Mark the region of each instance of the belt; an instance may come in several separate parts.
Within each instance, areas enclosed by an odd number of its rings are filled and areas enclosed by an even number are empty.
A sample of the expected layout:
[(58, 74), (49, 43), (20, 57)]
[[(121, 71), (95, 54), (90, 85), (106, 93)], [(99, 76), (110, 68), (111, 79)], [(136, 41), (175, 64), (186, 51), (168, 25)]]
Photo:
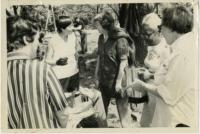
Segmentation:
[(176, 127), (191, 127), (185, 124), (179, 123), (181, 124), (177, 124)]
[(143, 97), (129, 97), (129, 102), (132, 103), (138, 104), (141, 103), (148, 103), (148, 95), (144, 95)]

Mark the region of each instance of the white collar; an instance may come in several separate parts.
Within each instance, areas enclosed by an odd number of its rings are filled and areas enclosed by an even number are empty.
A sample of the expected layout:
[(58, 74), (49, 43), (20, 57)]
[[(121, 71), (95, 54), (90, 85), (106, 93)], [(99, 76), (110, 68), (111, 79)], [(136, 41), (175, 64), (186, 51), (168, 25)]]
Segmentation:
[(185, 45), (188, 45), (185, 43), (179, 43), (183, 41), (183, 42), (189, 40), (187, 39), (192, 38), (193, 32), (189, 32), (185, 34), (184, 34), (177, 39), (170, 45), (173, 51), (178, 51), (184, 48)]

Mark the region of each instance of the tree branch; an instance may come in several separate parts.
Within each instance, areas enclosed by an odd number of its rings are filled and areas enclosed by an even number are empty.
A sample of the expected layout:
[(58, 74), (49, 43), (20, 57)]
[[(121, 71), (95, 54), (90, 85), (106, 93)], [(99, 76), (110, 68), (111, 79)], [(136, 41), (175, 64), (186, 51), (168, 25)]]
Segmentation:
[(17, 12), (18, 6), (13, 6), (14, 15), (18, 16), (18, 13)]
[(111, 4), (107, 4), (109, 8), (110, 7), (111, 8), (118, 18), (119, 20), (119, 13), (113, 8)]

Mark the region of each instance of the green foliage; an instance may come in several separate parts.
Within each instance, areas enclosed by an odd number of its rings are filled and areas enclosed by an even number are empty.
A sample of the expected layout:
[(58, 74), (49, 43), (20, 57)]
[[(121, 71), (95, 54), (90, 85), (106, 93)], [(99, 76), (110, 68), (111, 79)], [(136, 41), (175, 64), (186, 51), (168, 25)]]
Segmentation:
[(104, 10), (110, 10), (114, 11), (117, 16), (118, 10), (118, 5), (116, 4), (84, 4), (78, 5), (66, 4), (64, 5), (59, 6), (39, 5), (25, 5), (13, 6), (9, 8), (7, 8), (6, 12), (7, 16), (12, 16), (12, 15), (16, 16), (20, 16), (24, 18), (25, 19), (29, 19), (40, 24), (43, 30), (44, 28), (45, 30), (46, 20), (47, 22), (48, 11), (50, 12), (49, 16), (48, 29), (54, 29), (53, 26), (54, 21), (53, 20), (51, 7), (53, 7), (55, 17), (57, 18), (60, 15), (67, 15), (71, 17), (72, 19), (76, 17), (78, 17), (82, 18), (82, 19), (89, 29), (90, 28), (94, 28), (93, 23), (93, 19), (97, 14), (102, 12)]

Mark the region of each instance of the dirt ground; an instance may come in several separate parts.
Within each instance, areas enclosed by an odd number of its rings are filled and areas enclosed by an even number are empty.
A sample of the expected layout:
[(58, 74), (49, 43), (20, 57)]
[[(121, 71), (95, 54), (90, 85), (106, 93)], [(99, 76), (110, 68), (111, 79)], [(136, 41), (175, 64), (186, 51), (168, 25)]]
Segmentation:
[[(81, 59), (80, 62), (80, 86), (90, 88), (94, 87), (94, 74), (96, 65), (96, 61), (97, 53), (96, 55), (97, 49), (97, 43), (99, 34), (97, 30), (89, 30), (87, 31), (88, 39), (88, 50), (87, 54), (83, 55), (82, 61)], [(107, 121), (110, 128), (120, 128), (121, 126), (119, 119), (119, 116), (116, 107), (115, 101), (114, 97), (111, 101), (110, 105), (109, 105)], [(141, 108), (135, 107), (133, 104), (132, 107), (132, 111), (135, 118), (133, 118), (134, 122), (133, 126), (138, 127), (138, 122), (140, 118), (141, 112)]]

